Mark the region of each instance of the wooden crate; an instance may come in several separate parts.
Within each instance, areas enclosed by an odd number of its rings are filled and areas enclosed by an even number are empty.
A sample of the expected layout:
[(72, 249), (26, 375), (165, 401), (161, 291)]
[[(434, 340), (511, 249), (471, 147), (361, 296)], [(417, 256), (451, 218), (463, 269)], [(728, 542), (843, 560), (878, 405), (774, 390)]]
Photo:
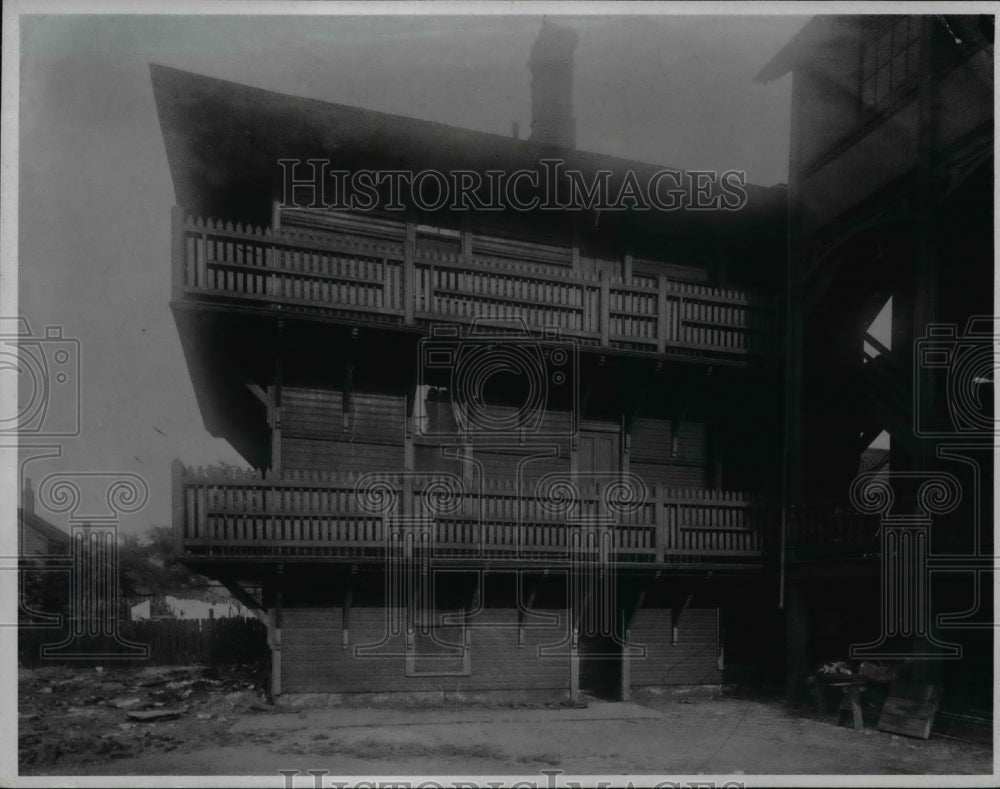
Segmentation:
[(928, 739), (940, 702), (940, 687), (931, 684), (908, 681), (896, 681), (891, 684), (888, 696), (883, 706), (878, 725), (880, 730), (924, 739)]

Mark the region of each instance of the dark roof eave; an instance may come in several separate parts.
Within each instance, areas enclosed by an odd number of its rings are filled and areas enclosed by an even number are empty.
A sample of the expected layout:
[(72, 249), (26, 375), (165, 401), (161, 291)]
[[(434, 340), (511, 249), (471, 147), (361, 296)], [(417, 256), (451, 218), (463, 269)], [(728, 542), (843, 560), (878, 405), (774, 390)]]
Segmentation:
[[(553, 155), (564, 159), (567, 167), (587, 172), (608, 169), (621, 173), (632, 169), (639, 175), (669, 168), (595, 153), (562, 149), (432, 122), (279, 93), (151, 63), (151, 77), (177, 203), (189, 211), (216, 216), (215, 207), (222, 206), (241, 221), (266, 222), (271, 201), (280, 193), (280, 176), (276, 177), (278, 158), (343, 157), (344, 162), (371, 161), (373, 169), (507, 169), (536, 166), (539, 159)], [(710, 221), (734, 226), (753, 216), (770, 216), (782, 199), (779, 189), (747, 184), (748, 204), (741, 217), (716, 217)], [(682, 212), (690, 226), (702, 225), (707, 219)], [(678, 220), (668, 215), (657, 219), (676, 228)]]
[(766, 84), (782, 77), (794, 69), (808, 53), (822, 34), (823, 23), (821, 17), (817, 16), (812, 18), (761, 70), (754, 78), (754, 82)]

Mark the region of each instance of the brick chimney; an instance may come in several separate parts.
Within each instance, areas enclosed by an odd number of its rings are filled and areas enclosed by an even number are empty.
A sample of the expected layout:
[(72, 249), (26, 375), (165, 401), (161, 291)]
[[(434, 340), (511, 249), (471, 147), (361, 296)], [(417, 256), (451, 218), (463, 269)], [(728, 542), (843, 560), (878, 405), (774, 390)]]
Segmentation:
[(572, 105), (574, 51), (579, 41), (578, 35), (572, 28), (556, 25), (546, 18), (531, 51), (529, 59), (529, 67), (532, 73), (532, 120), (530, 141), (572, 149), (576, 144), (576, 129)]

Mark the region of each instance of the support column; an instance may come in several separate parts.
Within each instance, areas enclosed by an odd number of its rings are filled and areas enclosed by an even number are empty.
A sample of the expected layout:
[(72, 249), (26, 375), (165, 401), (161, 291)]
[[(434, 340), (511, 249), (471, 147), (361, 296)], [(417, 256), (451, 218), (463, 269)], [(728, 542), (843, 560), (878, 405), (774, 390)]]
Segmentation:
[(281, 696), (282, 690), (282, 619), (283, 597), (283, 565), (279, 565), (276, 582), (274, 604), (271, 610), (271, 647), (272, 655), (271, 692), (273, 697)]
[(609, 347), (610, 339), (610, 283), (606, 269), (601, 269), (599, 273), (600, 294), (599, 311), (600, 341), (602, 349)]
[(274, 384), (268, 388), (268, 400), (270, 404), (269, 421), (271, 429), (271, 460), (270, 465), (271, 471), (280, 476), (282, 470), (281, 451), (281, 433), (282, 429), (281, 418), (283, 371), (283, 321), (279, 320), (277, 324), (277, 330), (274, 373)]
[(405, 227), (405, 239), (403, 243), (403, 323), (411, 326), (414, 322), (416, 300), (416, 278), (414, 261), (416, 248), (416, 223), (408, 220)]
[(803, 104), (804, 92), (797, 75), (793, 75), (791, 120), (793, 131), (790, 142), (790, 154), (788, 204), (788, 240), (786, 249), (785, 304), (785, 325), (784, 430), (782, 451), (781, 520), (779, 539), (779, 575), (777, 595), (778, 609), (785, 605), (787, 520), (790, 506), (800, 503), (802, 487), (802, 421), (803, 375), (802, 370), (804, 326), (806, 320), (802, 287), (803, 261), (800, 246), (801, 228), (802, 180)]
[(578, 627), (574, 625), (572, 631), (570, 647), (570, 702), (577, 702), (579, 699), (579, 680), (580, 668), (579, 645), (579, 632)]
[(624, 643), (622, 646), (621, 671), (621, 688), (620, 697), (622, 701), (629, 701), (631, 694), (631, 673), (630, 669), (631, 629), (626, 626), (624, 637)]
[(787, 585), (785, 602), (786, 680), (786, 699), (789, 703), (796, 704), (802, 701), (806, 678), (809, 672), (809, 614), (807, 596), (802, 582), (790, 580)]

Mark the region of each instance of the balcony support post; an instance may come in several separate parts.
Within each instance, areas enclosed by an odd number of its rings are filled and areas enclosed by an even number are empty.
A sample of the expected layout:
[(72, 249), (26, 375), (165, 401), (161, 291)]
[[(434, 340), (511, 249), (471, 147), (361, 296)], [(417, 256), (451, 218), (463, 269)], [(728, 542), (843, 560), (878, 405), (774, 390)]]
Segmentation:
[(654, 514), (656, 561), (657, 564), (664, 564), (665, 552), (667, 529), (667, 523), (664, 505), (664, 491), (663, 484), (658, 482), (654, 486)]
[(664, 354), (668, 335), (667, 316), (667, 277), (661, 273), (658, 277), (657, 310), (657, 353)]
[[(533, 608), (539, 584), (539, 580), (535, 580), (532, 584), (530, 593), (527, 600), (523, 606), (518, 605), (518, 648), (523, 648), (526, 642), (525, 621), (529, 612)], [(524, 577), (519, 572), (517, 580), (517, 594), (520, 595), (522, 590), (521, 584)]]
[(647, 580), (639, 590), (636, 600), (629, 613), (623, 609), (623, 619), (622, 626), (624, 630), (624, 641), (622, 645), (621, 683), (621, 701), (628, 701), (631, 695), (631, 624), (644, 602), (647, 590), (651, 582)]
[(407, 394), (407, 404), (404, 419), (404, 471), (411, 471), (414, 469), (415, 457), (413, 429), (414, 421), (412, 414), (413, 395)]
[(631, 629), (626, 626), (624, 633), (624, 643), (622, 644), (621, 663), (621, 683), (620, 696), (622, 701), (629, 701), (631, 694), (631, 662), (630, 658), (631, 640)]
[(785, 610), (786, 658), (786, 700), (796, 705), (800, 700), (804, 692), (809, 660), (808, 646), (809, 636), (809, 614), (806, 594), (802, 581), (786, 581), (784, 605)]
[(716, 608), (717, 640), (717, 670), (721, 672), (725, 670), (725, 657), (724, 642), (725, 632), (722, 617), (722, 608), (717, 606)]
[(574, 625), (571, 636), (570, 651), (570, 701), (576, 703), (579, 699), (579, 681), (580, 667), (579, 644), (579, 632), (578, 627)]
[(284, 566), (279, 564), (277, 570), (277, 575), (275, 583), (275, 596), (274, 603), (271, 613), (272, 632), (271, 643), (272, 652), (271, 685), (272, 696), (280, 696), (282, 692), (282, 632), (283, 584)]
[(610, 328), (610, 284), (607, 271), (602, 269), (599, 274), (600, 288), (600, 302), (599, 306), (600, 326), (600, 339), (601, 347), (605, 348), (609, 347)]
[(283, 327), (283, 321), (279, 320), (277, 325), (274, 382), (268, 389), (268, 399), (270, 403), (269, 417), (268, 421), (271, 428), (271, 460), (270, 467), (273, 472), (280, 475), (281, 471), (281, 419), (283, 367), (282, 361), (283, 351), (282, 345)]
[(405, 239), (403, 245), (403, 323), (411, 326), (414, 322), (416, 298), (416, 281), (414, 260), (416, 248), (416, 224), (412, 221), (407, 221), (405, 227)]

